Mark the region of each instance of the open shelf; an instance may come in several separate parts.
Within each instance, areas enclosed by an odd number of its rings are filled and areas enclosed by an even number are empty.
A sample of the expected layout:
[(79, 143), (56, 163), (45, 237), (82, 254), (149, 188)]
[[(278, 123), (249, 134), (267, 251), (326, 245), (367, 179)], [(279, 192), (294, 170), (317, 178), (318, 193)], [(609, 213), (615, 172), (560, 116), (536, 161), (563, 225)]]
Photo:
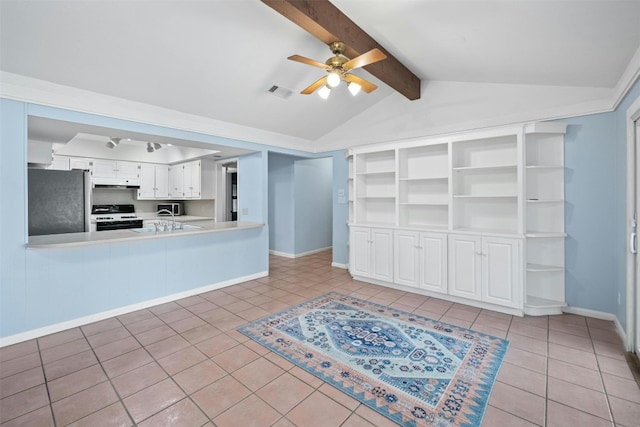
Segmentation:
[(421, 202), (417, 203), (407, 202), (401, 202), (400, 205), (403, 206), (447, 206), (449, 202), (445, 201), (441, 201), (433, 200), (435, 201), (427, 202)]
[(531, 231), (527, 231), (526, 233), (526, 237), (529, 238), (564, 238), (566, 237), (566, 233), (562, 232), (551, 232)]
[(516, 198), (519, 196), (512, 194), (508, 194), (502, 195), (496, 194), (490, 195), (492, 194), (482, 195), (471, 195), (457, 194), (452, 196), (455, 198), (478, 199), (497, 198)]
[(448, 176), (434, 176), (430, 177), (415, 177), (403, 178), (399, 178), (400, 181), (412, 182), (427, 181), (433, 181), (442, 180), (444, 181), (448, 180)]
[(531, 263), (527, 263), (526, 270), (528, 272), (560, 272), (564, 271), (564, 267), (538, 264)]
[(355, 175), (360, 176), (382, 176), (387, 175), (392, 176), (396, 175), (394, 170), (387, 170), (385, 171), (365, 172), (359, 172)]
[(527, 296), (525, 305), (529, 307), (536, 308), (554, 308), (565, 307), (567, 304), (563, 301), (544, 298), (533, 296)]
[(457, 172), (467, 172), (471, 173), (473, 172), (484, 173), (498, 171), (517, 171), (517, 164), (509, 164), (507, 165), (492, 165), (472, 166), (454, 167), (453, 170)]
[(535, 204), (540, 203), (564, 203), (564, 200), (562, 199), (527, 199), (526, 202), (529, 203)]
[(528, 170), (563, 170), (565, 166), (561, 165), (527, 165), (525, 168)]

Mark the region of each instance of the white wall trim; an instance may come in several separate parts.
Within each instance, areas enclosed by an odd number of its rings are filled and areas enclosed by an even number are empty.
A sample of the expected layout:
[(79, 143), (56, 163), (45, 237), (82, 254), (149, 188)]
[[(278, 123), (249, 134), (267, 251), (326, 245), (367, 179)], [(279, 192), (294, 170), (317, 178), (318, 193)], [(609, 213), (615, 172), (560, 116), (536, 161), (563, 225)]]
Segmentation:
[(624, 330), (616, 315), (609, 313), (587, 309), (573, 306), (568, 306), (561, 309), (565, 313), (572, 314), (598, 319), (612, 321), (614, 322), (616, 332), (621, 339), (626, 350), (629, 351), (629, 344), (628, 340), (627, 335)]
[[(637, 178), (637, 167), (636, 160), (639, 156), (636, 152), (636, 147), (635, 122), (640, 119), (640, 97), (628, 107), (626, 114), (627, 142), (627, 195), (626, 236), (628, 240), (632, 232), (638, 232), (638, 227), (633, 228), (632, 223), (633, 217), (636, 207), (636, 194), (635, 194)], [(635, 342), (637, 335), (636, 326), (635, 312), (640, 310), (640, 307), (636, 307), (636, 304), (640, 305), (640, 298), (635, 294), (637, 275), (636, 267), (637, 255), (632, 254), (627, 247), (626, 266), (626, 331), (629, 342), (630, 349), (635, 349), (640, 343)], [(640, 59), (640, 48), (636, 55)]]
[(271, 250), (269, 250), (269, 254), (286, 258), (294, 259), (295, 258), (295, 254), (288, 253), (279, 251)]
[(273, 255), (279, 256), (292, 259), (299, 258), (317, 253), (325, 251), (332, 249), (332, 245), (328, 247), (312, 250), (307, 252), (296, 254), (287, 253), (273, 250), (269, 250), (269, 253)]
[[(344, 141), (334, 138), (327, 140), (320, 138), (314, 141), (195, 115), (57, 84), (16, 74), (0, 71), (0, 97), (26, 102), (154, 125), (226, 138), (312, 153), (317, 153), (341, 149), (370, 142), (391, 142), (385, 139), (376, 141), (351, 139)], [(465, 122), (443, 127), (418, 130), (409, 134), (400, 134), (395, 140), (483, 129), (532, 121), (554, 120), (570, 117), (613, 111), (624, 97), (640, 75), (640, 48), (634, 56), (614, 89), (608, 89), (611, 95), (605, 95), (601, 98), (524, 113), (514, 113), (510, 115)]]
[(347, 269), (348, 271), (348, 264), (339, 263), (335, 262), (333, 262), (332, 261), (331, 266), (336, 268)]
[(31, 103), (120, 119), (175, 129), (202, 133), (215, 136), (260, 144), (309, 152), (311, 141), (260, 129), (240, 125), (160, 107), (53, 83), (3, 71), (0, 71), (0, 97)]
[(195, 295), (219, 289), (240, 283), (268, 276), (268, 271), (263, 271), (258, 273), (228, 280), (166, 296), (149, 300), (142, 302), (121, 307), (55, 324), (2, 338), (0, 338), (0, 348), (25, 341), (72, 328), (82, 326), (102, 320), (161, 304), (174, 301)]
[(617, 108), (638, 78), (640, 78), (640, 48), (639, 46), (618, 82), (616, 86), (614, 95), (612, 101), (613, 109)]

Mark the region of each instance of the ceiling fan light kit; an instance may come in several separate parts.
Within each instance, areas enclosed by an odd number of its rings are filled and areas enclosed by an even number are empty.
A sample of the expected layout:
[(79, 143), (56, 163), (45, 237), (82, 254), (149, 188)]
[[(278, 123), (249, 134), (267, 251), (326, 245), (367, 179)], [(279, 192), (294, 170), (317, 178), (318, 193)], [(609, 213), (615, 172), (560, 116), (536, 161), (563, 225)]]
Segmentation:
[(347, 85), (349, 92), (354, 96), (355, 96), (360, 92), (361, 88), (362, 87), (358, 84), (354, 82), (351, 82), (347, 84)]
[(342, 80), (346, 81), (350, 93), (354, 96), (358, 94), (361, 89), (368, 93), (378, 88), (376, 85), (350, 73), (354, 69), (366, 66), (385, 59), (388, 57), (380, 50), (375, 48), (363, 54), (351, 59), (344, 56), (345, 44), (339, 41), (335, 41), (328, 45), (334, 55), (322, 63), (318, 61), (298, 55), (292, 55), (287, 59), (325, 69), (328, 73), (328, 75), (318, 80), (300, 92), (302, 94), (310, 94), (319, 89), (318, 93), (321, 98), (327, 99), (330, 93), (331, 89), (337, 87)]
[(329, 86), (325, 85), (318, 91), (318, 94), (321, 98), (326, 100), (329, 97), (331, 90)]

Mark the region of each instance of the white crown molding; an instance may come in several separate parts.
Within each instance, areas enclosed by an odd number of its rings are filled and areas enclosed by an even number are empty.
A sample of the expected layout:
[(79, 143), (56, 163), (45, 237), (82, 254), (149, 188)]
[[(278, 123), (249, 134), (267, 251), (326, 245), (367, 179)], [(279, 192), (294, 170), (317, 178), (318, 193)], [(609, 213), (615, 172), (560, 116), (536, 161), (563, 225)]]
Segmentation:
[(312, 142), (304, 139), (226, 122), (155, 106), (62, 85), (11, 73), (0, 71), (0, 97), (31, 103), (137, 122), (145, 124), (161, 126), (180, 130), (196, 132), (245, 142), (249, 142), (308, 152), (312, 149)]
[(622, 101), (631, 88), (640, 77), (640, 48), (639, 46), (618, 82), (616, 86), (614, 95), (612, 99), (612, 105), (611, 109), (615, 110)]
[[(344, 125), (315, 141), (285, 135), (141, 103), (0, 71), (0, 97), (37, 104), (166, 127), (247, 142), (310, 153), (321, 153), (361, 145), (396, 141), (410, 138), (429, 137), (457, 132), (468, 131), (535, 121), (555, 120), (570, 117), (614, 111), (640, 76), (640, 47), (636, 52), (614, 89), (598, 88), (583, 88), (597, 95), (590, 99), (546, 108), (542, 106), (538, 109), (499, 114), (481, 119), (462, 120), (453, 124), (419, 128), (396, 132), (361, 136), (350, 135), (346, 131), (344, 137), (340, 137), (341, 129), (377, 107), (375, 105), (349, 120)], [(531, 90), (536, 91), (537, 86), (530, 86)], [(436, 84), (445, 84), (448, 82), (432, 82)], [(392, 95), (387, 102), (394, 102)], [(561, 90), (575, 88), (557, 88)]]

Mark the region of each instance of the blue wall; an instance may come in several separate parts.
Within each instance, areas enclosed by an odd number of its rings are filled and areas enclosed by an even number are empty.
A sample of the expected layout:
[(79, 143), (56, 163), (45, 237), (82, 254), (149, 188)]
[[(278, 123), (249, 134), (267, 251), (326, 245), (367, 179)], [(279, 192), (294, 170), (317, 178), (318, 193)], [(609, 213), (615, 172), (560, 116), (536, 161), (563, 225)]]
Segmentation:
[[(268, 272), (268, 227), (238, 231), (131, 242), (110, 243), (72, 248), (35, 249), (26, 247), (27, 233), (26, 179), (27, 119), (28, 114), (154, 134), (263, 150), (259, 145), (164, 128), (2, 99), (0, 105), (0, 195), (5, 205), (10, 200), (11, 209), (3, 209), (0, 220), (0, 338), (20, 333), (217, 283)], [(266, 196), (267, 166), (266, 151), (239, 157), (238, 166), (242, 172), (240, 184), (239, 205), (249, 211), (240, 219), (266, 223)]]
[(268, 207), (269, 215), (270, 241), (270, 250), (292, 255), (298, 255), (328, 247), (334, 247), (333, 261), (342, 264), (347, 262), (341, 256), (346, 252), (346, 248), (338, 248), (333, 244), (337, 241), (337, 245), (346, 245), (346, 230), (339, 230), (337, 234), (333, 226), (333, 217), (337, 207), (332, 197), (334, 182), (333, 165), (334, 159), (331, 153), (318, 154), (310, 158), (269, 152), (269, 161)]
[(333, 178), (332, 165), (333, 161), (332, 157), (303, 160), (297, 160), (294, 164), (294, 189), (295, 223), (294, 227), (295, 239), (295, 254), (297, 255), (332, 246), (332, 186)]
[(269, 218), (269, 249), (273, 251), (289, 254), (295, 254), (294, 225), (294, 157), (273, 153), (269, 153), (269, 162), (268, 166), (269, 174), (268, 178)]
[[(338, 150), (336, 151), (322, 153), (318, 156), (331, 156), (333, 159), (333, 228), (333, 263), (343, 266), (348, 265), (348, 240), (349, 236), (348, 229), (349, 210), (348, 205), (348, 161), (346, 157), (346, 150)], [(340, 197), (341, 192), (345, 195)]]
[(566, 302), (571, 306), (615, 314), (626, 331), (626, 232), (627, 146), (626, 111), (633, 102), (640, 97), (640, 81), (636, 83), (614, 112), (577, 117), (561, 120), (569, 125), (565, 141), (565, 194), (566, 204), (565, 221), (567, 236), (565, 251), (566, 257)]

